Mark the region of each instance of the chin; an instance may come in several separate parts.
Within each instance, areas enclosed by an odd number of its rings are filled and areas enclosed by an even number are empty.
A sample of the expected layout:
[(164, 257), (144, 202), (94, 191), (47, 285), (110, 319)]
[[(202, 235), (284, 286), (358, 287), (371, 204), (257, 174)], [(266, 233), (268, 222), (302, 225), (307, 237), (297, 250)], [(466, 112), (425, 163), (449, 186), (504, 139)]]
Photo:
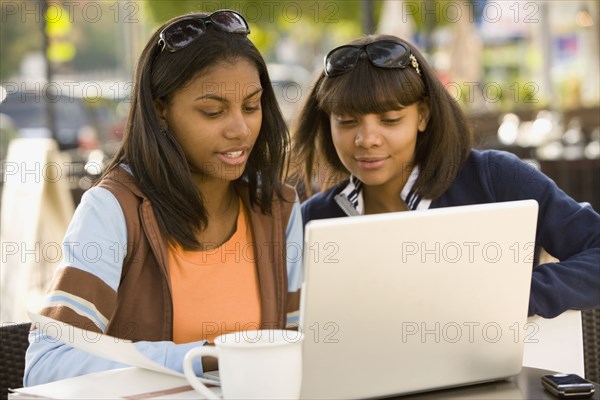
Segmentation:
[(387, 183), (389, 178), (381, 176), (377, 176), (373, 174), (367, 174), (361, 173), (363, 174), (354, 174), (364, 185), (373, 186), (379, 186)]
[(223, 168), (219, 170), (215, 170), (209, 171), (206, 170), (192, 173), (197, 176), (203, 181), (212, 181), (233, 182), (241, 178), (245, 170), (245, 166), (236, 166), (236, 168), (231, 167)]

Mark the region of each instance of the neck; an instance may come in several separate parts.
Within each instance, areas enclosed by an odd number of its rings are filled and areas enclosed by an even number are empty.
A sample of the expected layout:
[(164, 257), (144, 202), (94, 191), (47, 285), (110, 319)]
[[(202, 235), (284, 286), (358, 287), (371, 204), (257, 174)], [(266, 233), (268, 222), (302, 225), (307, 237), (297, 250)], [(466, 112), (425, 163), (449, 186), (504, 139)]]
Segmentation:
[(385, 187), (371, 186), (365, 186), (363, 190), (363, 198), (365, 206), (365, 214), (372, 214), (392, 212), (403, 211), (407, 211), (408, 208), (400, 195), (400, 191), (386, 189)]
[(413, 164), (408, 164), (404, 166), (402, 171), (382, 185), (367, 185), (363, 183), (363, 188), (362, 193), (364, 202), (365, 214), (385, 213), (388, 212), (407, 211), (409, 209), (401, 196), (402, 191), (406, 185), (412, 172), (413, 168)]
[(409, 209), (401, 197), (401, 193), (408, 180), (409, 174), (405, 173), (400, 175), (397, 179), (388, 182), (382, 185), (363, 185), (363, 198), (365, 206), (365, 213), (370, 214), (402, 211), (406, 211)]
[(231, 182), (218, 182), (203, 182), (198, 187), (202, 196), (204, 205), (208, 215), (208, 225), (197, 235), (197, 239), (201, 244), (201, 250), (205, 251), (213, 249), (220, 246), (228, 240), (235, 232), (237, 228), (237, 220), (239, 212), (239, 203), (237, 194)]
[(212, 216), (222, 216), (228, 214), (234, 207), (233, 206), (237, 197), (236, 193), (231, 182), (215, 182), (203, 181), (202, 183), (197, 185), (202, 197), (204, 206), (208, 213), (210, 218)]

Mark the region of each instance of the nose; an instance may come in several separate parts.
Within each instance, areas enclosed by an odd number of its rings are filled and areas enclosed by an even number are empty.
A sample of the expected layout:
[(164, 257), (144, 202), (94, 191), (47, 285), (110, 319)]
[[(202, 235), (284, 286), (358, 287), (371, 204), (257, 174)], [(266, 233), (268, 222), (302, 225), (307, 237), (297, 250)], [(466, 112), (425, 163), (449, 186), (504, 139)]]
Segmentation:
[(371, 148), (380, 146), (382, 143), (382, 139), (381, 135), (378, 131), (376, 124), (368, 119), (363, 119), (360, 123), (359, 128), (355, 137), (354, 143), (356, 147)]
[(227, 139), (242, 139), (250, 135), (251, 131), (249, 125), (243, 112), (241, 110), (231, 113), (227, 124), (225, 128), (224, 135)]

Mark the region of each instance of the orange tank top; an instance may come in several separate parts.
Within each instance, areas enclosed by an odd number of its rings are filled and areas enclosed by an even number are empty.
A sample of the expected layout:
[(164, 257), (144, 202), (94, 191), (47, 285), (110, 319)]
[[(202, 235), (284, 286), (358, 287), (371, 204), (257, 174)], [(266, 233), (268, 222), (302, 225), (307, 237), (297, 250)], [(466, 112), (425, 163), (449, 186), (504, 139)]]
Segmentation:
[(255, 260), (253, 238), (244, 207), (240, 200), (236, 231), (229, 240), (216, 249), (205, 251), (185, 251), (179, 246), (169, 246), (169, 271), (172, 289), (173, 315), (173, 341), (178, 344), (202, 340), (213, 342), (214, 338), (222, 334), (237, 331), (260, 329), (261, 318), (259, 285)]

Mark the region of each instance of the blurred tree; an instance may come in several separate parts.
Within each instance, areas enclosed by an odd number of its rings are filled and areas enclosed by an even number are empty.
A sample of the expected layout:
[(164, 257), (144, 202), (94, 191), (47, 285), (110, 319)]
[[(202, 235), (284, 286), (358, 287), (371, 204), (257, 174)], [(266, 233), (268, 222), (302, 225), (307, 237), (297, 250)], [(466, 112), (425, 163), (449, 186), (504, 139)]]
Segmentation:
[[(119, 24), (115, 23), (112, 19), (107, 17), (104, 21), (97, 23), (86, 23), (80, 20), (75, 22), (78, 32), (79, 37), (76, 56), (72, 62), (73, 69), (80, 71), (85, 71), (99, 69), (109, 69), (118, 67), (118, 57), (122, 57), (117, 46), (118, 41), (118, 37), (121, 33), (119, 28)], [(101, 2), (100, 5), (106, 5), (105, 2)]]
[[(126, 7), (119, 2), (102, 2), (65, 2), (65, 7), (60, 7), (60, 2), (51, 2), (50, 19), (62, 28), (62, 24), (57, 22), (69, 21), (69, 30), (58, 32), (62, 36), (61, 40), (65, 40), (70, 44), (75, 45), (76, 50), (73, 58), (67, 62), (60, 63), (62, 72), (77, 72), (94, 71), (100, 69), (110, 69), (118, 66), (118, 57), (121, 57), (118, 37), (121, 33), (121, 26), (126, 22), (124, 9), (119, 15), (117, 7)], [(0, 29), (0, 79), (5, 80), (18, 75), (21, 64), (26, 55), (30, 53), (41, 52), (43, 47), (42, 22), (43, 16), (41, 2), (3, 2)]]
[(478, 0), (466, 0), (459, 2), (452, 0), (421, 0), (419, 1), (405, 1), (402, 10), (403, 15), (412, 19), (416, 26), (417, 30), (423, 31), (433, 27), (433, 29), (457, 22), (464, 19), (470, 22), (476, 21), (480, 16), (481, 11), (475, 8), (485, 2)]
[(43, 38), (41, 30), (41, 18), (35, 18), (32, 16), (25, 16), (29, 18), (22, 18), (17, 9), (13, 13), (3, 5), (2, 14), (2, 20), (0, 24), (0, 79), (3, 80), (9, 79), (18, 73), (20, 64), (27, 53), (34, 51), (42, 51)]
[[(210, 12), (219, 9), (228, 8), (240, 11), (252, 26), (251, 38), (269, 61), (277, 60), (278, 45), (282, 42), (295, 44), (301, 49), (298, 58), (310, 66), (310, 58), (322, 53), (328, 48), (357, 37), (363, 33), (365, 7), (371, 7), (374, 21), (379, 21), (382, 0), (350, 0), (298, 1), (284, 0), (257, 2), (253, 0), (241, 0), (197, 1), (185, 0), (177, 1), (147, 0), (138, 2), (65, 2), (70, 13), (69, 18), (73, 23), (69, 38), (76, 46), (75, 56), (63, 71), (82, 72), (116, 68), (120, 66), (119, 58), (124, 50), (122, 41), (123, 25), (129, 22), (126, 17), (138, 17), (145, 13), (138, 13), (142, 7), (149, 18), (138, 21), (152, 29), (172, 17), (194, 11)], [(27, 2), (6, 2), (2, 7), (2, 22), (0, 26), (0, 80), (18, 74), (20, 63), (27, 53), (42, 51), (41, 15), (36, 15), (35, 1)]]

